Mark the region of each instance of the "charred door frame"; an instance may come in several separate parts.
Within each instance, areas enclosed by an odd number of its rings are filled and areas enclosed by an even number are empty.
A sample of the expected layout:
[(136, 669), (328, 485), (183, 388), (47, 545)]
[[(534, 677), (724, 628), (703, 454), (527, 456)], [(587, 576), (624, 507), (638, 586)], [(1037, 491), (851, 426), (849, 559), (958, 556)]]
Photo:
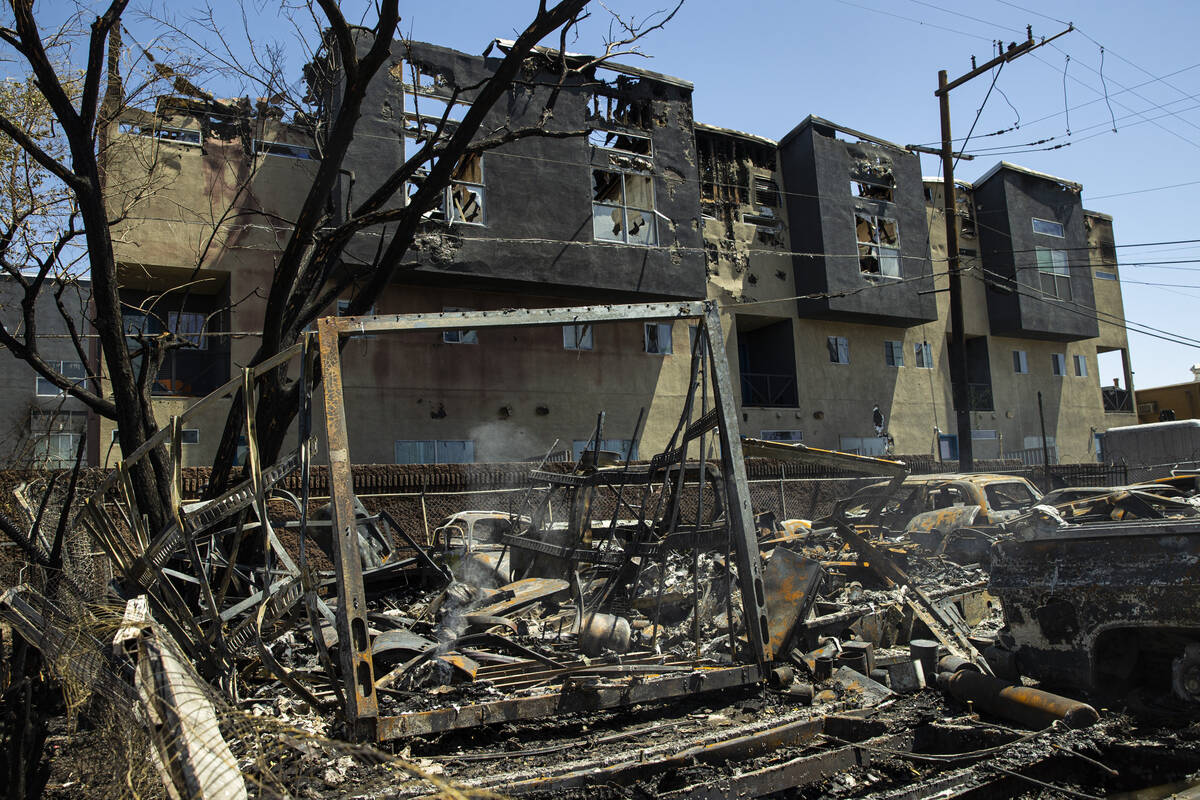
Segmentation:
[(366, 607), (361, 568), (355, 538), (354, 495), (342, 382), (339, 337), (420, 330), (424, 331), (545, 326), (609, 322), (697, 320), (707, 333), (724, 474), (733, 478), (726, 482), (728, 517), (737, 556), (739, 585), (752, 653), (759, 666), (772, 660), (761, 560), (753, 520), (735, 398), (719, 311), (714, 301), (689, 301), (685, 302), (559, 308), (322, 318), (317, 325), (321, 364), (333, 525), (339, 545), (334, 549), (337, 574), (339, 654), (345, 683), (345, 712), (349, 735), (361, 739), (377, 738), (378, 704), (374, 688), (374, 673), (366, 627)]

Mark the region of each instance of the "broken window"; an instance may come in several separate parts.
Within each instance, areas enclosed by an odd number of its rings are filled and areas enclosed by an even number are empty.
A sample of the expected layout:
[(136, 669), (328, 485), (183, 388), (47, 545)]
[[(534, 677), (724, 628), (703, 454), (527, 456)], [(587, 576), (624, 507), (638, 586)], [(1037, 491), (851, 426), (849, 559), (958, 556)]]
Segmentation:
[(652, 178), (647, 175), (600, 170), (593, 170), (593, 235), (596, 240), (645, 245), (657, 245)]
[(1062, 223), (1038, 218), (1032, 218), (1032, 224), (1033, 232), (1059, 238), (1064, 238), (1064, 227)]
[[(80, 384), (87, 376), (84, 363), (76, 361), (52, 361), (46, 361), (50, 369)], [(57, 397), (62, 395), (63, 391), (50, 381), (40, 375), (35, 378), (35, 395), (42, 397)], [(72, 464), (73, 462), (73, 450), (72, 452)]]
[(960, 231), (963, 236), (974, 237), (978, 235), (971, 202), (964, 197), (957, 197), (958, 215), (960, 219)]
[(260, 155), (272, 155), (305, 160), (317, 160), (316, 149), (300, 145), (275, 141), (257, 140), (253, 141), (254, 152)]
[(857, 179), (851, 181), (851, 192), (852, 196), (875, 201), (894, 202), (894, 188), (891, 184)]
[[(463, 156), (453, 172), (450, 185), (446, 188), (440, 203), (422, 215), (425, 220), (446, 220), (448, 211), (450, 221), (468, 224), (486, 225), (485, 210), (485, 192), (483, 162), (483, 154), (471, 153)], [(406, 202), (410, 202), (420, 189), (429, 171), (429, 164), (422, 164), (406, 184)], [(424, 145), (417, 137), (404, 136), (404, 158), (409, 158)]]
[(885, 340), (885, 362), (888, 367), (904, 367), (903, 341)]
[(856, 234), (861, 272), (865, 274), (880, 275), (888, 277), (900, 277), (900, 253), (896, 220), (856, 212), (855, 216)]
[(588, 117), (626, 127), (647, 130), (651, 130), (651, 121), (650, 104), (648, 99), (631, 100), (620, 95), (597, 91), (593, 93), (587, 102)]
[(838, 336), (830, 336), (826, 338), (830, 362), (837, 364), (849, 364), (849, 352), (848, 341), (846, 337)]
[(617, 151), (628, 154), (648, 157), (652, 155), (651, 139), (645, 136), (598, 129), (594, 129), (589, 132), (588, 140), (589, 144), (594, 147)]
[(146, 125), (138, 123), (119, 123), (118, 130), (122, 133), (159, 139), (182, 144), (195, 145), (201, 145), (201, 135), (200, 130)]
[(644, 323), (644, 349), (646, 353), (663, 355), (672, 353), (672, 323), (667, 322), (663, 323)]
[(394, 445), (395, 464), (461, 463), (473, 463), (475, 459), (474, 440), (395, 440)]
[(1071, 300), (1070, 275), (1067, 251), (1040, 247), (1036, 247), (1036, 253), (1041, 289), (1043, 294), (1060, 300)]
[(1073, 355), (1075, 376), (1080, 377), (1088, 377), (1087, 367), (1086, 356), (1082, 355)]
[[(442, 338), (444, 343), (468, 344), (478, 344), (477, 332), (472, 329), (463, 329), (461, 330), (447, 330), (442, 332)], [(455, 307), (444, 307), (443, 312), (465, 312), (472, 311), (475, 309)], [(420, 462), (396, 462), (399, 463), (422, 463)]]
[(576, 325), (563, 325), (563, 348), (570, 350), (593, 350), (593, 342), (592, 326), (588, 324), (580, 324)]
[(915, 366), (919, 368), (932, 369), (933, 365), (932, 352), (929, 342), (919, 342), (914, 344)]
[(1065, 376), (1066, 372), (1065, 362), (1065, 355), (1061, 353), (1051, 353), (1052, 365), (1052, 375), (1058, 377)]
[(1020, 350), (1012, 351), (1014, 373), (1019, 374), (1027, 374), (1029, 370), (1028, 371), (1027, 355), (1026, 351)]

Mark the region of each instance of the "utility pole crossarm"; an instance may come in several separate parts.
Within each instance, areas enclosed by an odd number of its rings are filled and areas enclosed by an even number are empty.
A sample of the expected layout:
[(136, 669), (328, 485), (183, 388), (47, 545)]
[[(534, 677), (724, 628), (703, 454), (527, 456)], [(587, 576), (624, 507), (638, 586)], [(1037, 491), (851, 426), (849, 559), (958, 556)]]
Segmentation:
[(939, 96), (952, 90), (962, 84), (990, 70), (1001, 63), (1008, 62), (1022, 55), (1047, 44), (1073, 31), (1073, 23), (1067, 29), (1047, 39), (1035, 42), (1030, 32), (1028, 39), (1019, 45), (1011, 47), (1005, 52), (949, 83), (935, 91), (935, 96)]

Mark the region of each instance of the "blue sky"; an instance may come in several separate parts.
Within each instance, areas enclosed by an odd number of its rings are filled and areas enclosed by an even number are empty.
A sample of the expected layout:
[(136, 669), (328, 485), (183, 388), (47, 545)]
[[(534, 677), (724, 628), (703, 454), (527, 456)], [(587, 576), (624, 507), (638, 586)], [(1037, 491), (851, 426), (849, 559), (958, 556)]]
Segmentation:
[[(1005, 66), (983, 109), (968, 149), (978, 160), (960, 162), (957, 176), (969, 182), (1002, 158), (1083, 184), (1084, 207), (1114, 215), (1127, 318), (1132, 327), (1150, 327), (1169, 338), (1196, 337), (1195, 312), (1200, 295), (1200, 241), (1150, 245), (1200, 238), (1195, 199), (1200, 185), (1200, 53), (1195, 47), (1200, 4), (1178, 0), (1040, 2), (1025, 0), (827, 0), (816, 2), (688, 0), (669, 26), (648, 36), (639, 46), (649, 58), (625, 56), (623, 61), (693, 81), (695, 119), (778, 139), (811, 113), (901, 144), (934, 144), (939, 137), (937, 102), (933, 94), (940, 68), (955, 78), (993, 55), (993, 40), (1023, 41), (1027, 23), (1036, 37), (1051, 36), (1073, 22), (1078, 30)], [(536, 1), (429, 0), (401, 5), (403, 34), (471, 53), (481, 53), (493, 37), (511, 38), (536, 7)], [(1189, 366), (1200, 361), (1200, 343), (1175, 343), (1130, 331), (1135, 386), (1146, 387), (1190, 380)], [(248, 0), (248, 28), (258, 37), (279, 36), (299, 76), (301, 54), (286, 38), (291, 32), (275, 18), (278, 3)], [(959, 137), (966, 135), (990, 85), (983, 76), (952, 93), (953, 131)], [(609, 15), (597, 4), (568, 49), (581, 52), (600, 51)], [(606, 6), (621, 14), (645, 15), (670, 3), (609, 0)], [(241, 13), (231, 0), (212, 0), (236, 31)], [(342, 2), (347, 18), (358, 19), (367, 3)], [(1101, 380), (1107, 383), (1118, 370), (1116, 364), (1101, 362)], [(174, 14), (185, 15), (190, 5), (186, 0), (168, 5)], [(925, 156), (924, 174), (938, 175), (937, 161)]]

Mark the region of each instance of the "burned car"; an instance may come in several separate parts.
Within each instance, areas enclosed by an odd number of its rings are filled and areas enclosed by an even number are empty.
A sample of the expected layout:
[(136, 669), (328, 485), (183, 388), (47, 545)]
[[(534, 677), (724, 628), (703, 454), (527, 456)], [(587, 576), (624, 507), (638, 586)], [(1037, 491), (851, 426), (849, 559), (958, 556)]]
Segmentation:
[[(884, 502), (878, 521), (883, 528), (893, 531), (948, 532), (967, 526), (993, 524), (1018, 516), (1039, 501), (1042, 493), (1027, 480), (1018, 476), (995, 474), (951, 474), (912, 475), (905, 479), (898, 490)], [(866, 486), (836, 505), (832, 517), (851, 525), (864, 521), (888, 488), (886, 481)]]

